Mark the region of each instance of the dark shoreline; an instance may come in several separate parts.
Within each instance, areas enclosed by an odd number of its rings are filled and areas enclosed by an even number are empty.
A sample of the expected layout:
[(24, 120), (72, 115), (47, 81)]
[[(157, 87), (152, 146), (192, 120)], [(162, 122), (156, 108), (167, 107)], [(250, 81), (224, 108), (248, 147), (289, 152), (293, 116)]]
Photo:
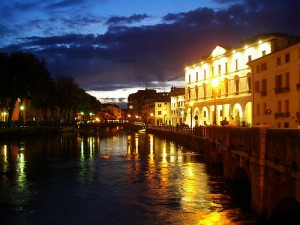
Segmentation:
[(55, 127), (49, 126), (41, 126), (39, 127), (25, 127), (5, 128), (0, 128), (0, 139), (9, 138), (15, 138), (29, 136), (35, 136), (54, 135), (59, 134), (63, 132), (72, 132), (76, 131), (76, 128), (72, 126), (53, 126)]

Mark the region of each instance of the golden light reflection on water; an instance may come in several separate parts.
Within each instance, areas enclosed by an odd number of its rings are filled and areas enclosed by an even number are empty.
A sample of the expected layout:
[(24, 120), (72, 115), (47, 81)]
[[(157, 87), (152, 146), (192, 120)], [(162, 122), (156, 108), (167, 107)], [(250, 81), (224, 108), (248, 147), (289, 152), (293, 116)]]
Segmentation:
[(135, 148), (135, 153), (138, 153), (139, 149), (138, 151), (139, 145), (139, 136), (137, 132), (135, 135), (135, 145), (134, 150)]
[(18, 155), (17, 162), (18, 172), (18, 176), (17, 181), (19, 188), (24, 189), (28, 188), (27, 187), (27, 183), (26, 174), (24, 170), (26, 166), (26, 162), (24, 153), (20, 152)]
[(128, 135), (127, 138), (127, 155), (130, 155), (131, 153), (131, 135)]
[[(137, 134), (119, 135), (102, 139), (98, 137), (77, 137), (77, 155), (79, 159), (79, 167), (77, 179), (81, 181), (80, 191), (85, 194), (87, 184), (92, 184), (99, 174), (106, 176), (106, 174), (100, 173), (103, 160), (95, 160), (95, 156), (110, 151), (115, 157), (111, 158), (107, 165), (117, 168), (119, 164), (126, 165), (126, 169), (122, 168), (126, 177), (131, 186), (137, 188), (137, 193), (132, 198), (138, 196), (135, 202), (152, 215), (155, 214), (159, 217), (170, 222), (165, 224), (196, 225), (231, 225), (238, 224), (233, 222), (232, 216), (235, 212), (224, 211), (221, 204), (220, 196), (212, 192), (205, 164), (200, 162), (195, 162), (195, 156), (184, 148), (166, 140), (157, 139), (153, 134), (146, 135), (147, 139), (146, 145), (142, 142), (145, 136)], [(15, 154), (8, 151), (7, 146), (0, 146), (0, 155), (2, 163), (2, 170), (4, 171), (8, 169), (7, 161), (14, 157), (17, 173), (17, 189), (27, 190), (26, 164), (26, 155), (27, 151), (12, 150)], [(126, 158), (121, 156), (127, 153)], [(148, 203), (144, 203), (145, 198)], [(145, 196), (142, 195), (146, 192)]]
[[(139, 156), (144, 153), (143, 148), (141, 154), (139, 147), (144, 148), (142, 141), (143, 137), (136, 133), (135, 134), (127, 135), (120, 139), (121, 136), (115, 136), (102, 141), (101, 148), (113, 152), (118, 149), (120, 155), (125, 156), (120, 152), (125, 146), (126, 158), (132, 162), (128, 164), (128, 172), (130, 180), (134, 183), (139, 181), (143, 172), (147, 181), (147, 186), (150, 196), (155, 196), (155, 202), (163, 205), (173, 204), (180, 207), (180, 212), (175, 214), (171, 211), (167, 210), (163, 207), (160, 207), (160, 210), (154, 209), (161, 217), (165, 217), (171, 213), (172, 220), (179, 224), (186, 225), (194, 224), (201, 225), (232, 225), (237, 223), (232, 222), (230, 215), (222, 209), (221, 201), (219, 201), (219, 195), (211, 192), (209, 184), (209, 178), (207, 173), (205, 164), (201, 163), (194, 163), (195, 155), (190, 152), (185, 152), (182, 147), (178, 147), (175, 143), (164, 140), (157, 142), (152, 134), (148, 134), (148, 164), (146, 170), (142, 164)], [(174, 196), (174, 189), (177, 194)], [(173, 178), (178, 176), (177, 180)], [(90, 145), (93, 143), (90, 140)]]
[(154, 160), (154, 139), (152, 134), (150, 134), (149, 137), (149, 154), (150, 164), (153, 164)]
[(5, 173), (6, 173), (9, 167), (8, 159), (7, 150), (7, 145), (1, 145), (0, 148), (0, 157), (2, 158), (0, 158), (2, 166), (1, 170)]
[(236, 224), (232, 222), (224, 212), (220, 212), (214, 211), (216, 212), (211, 212), (207, 214), (202, 218), (201, 219), (197, 224), (198, 225), (227, 225)]

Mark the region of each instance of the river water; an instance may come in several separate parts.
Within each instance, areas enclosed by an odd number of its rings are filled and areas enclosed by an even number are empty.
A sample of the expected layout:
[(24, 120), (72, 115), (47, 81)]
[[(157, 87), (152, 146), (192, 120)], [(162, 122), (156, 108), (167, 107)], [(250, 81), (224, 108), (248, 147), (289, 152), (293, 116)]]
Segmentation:
[(58, 136), (27, 138), (16, 140), (0, 141), (0, 224), (29, 225), (167, 225), (175, 224), (182, 225), (206, 225), (261, 224), (251, 211), (243, 208), (233, 199), (230, 186), (222, 178), (220, 171), (205, 164), (201, 155), (183, 146), (151, 134), (141, 133), (130, 133), (117, 129), (112, 129), (93, 134), (80, 135), (72, 134)]

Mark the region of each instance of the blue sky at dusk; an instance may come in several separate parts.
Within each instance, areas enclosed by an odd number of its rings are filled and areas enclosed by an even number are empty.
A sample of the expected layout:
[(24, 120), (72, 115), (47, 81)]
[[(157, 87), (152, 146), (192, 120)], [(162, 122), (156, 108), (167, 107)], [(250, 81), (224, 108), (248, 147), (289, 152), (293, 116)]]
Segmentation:
[(52, 76), (64, 75), (73, 77), (80, 87), (98, 98), (127, 98), (129, 93), (134, 93), (139, 89), (152, 88), (162, 91), (169, 91), (171, 85), (183, 86), (183, 81), (178, 80), (168, 81), (173, 78), (184, 74), (184, 67), (199, 61), (201, 57), (210, 53), (216, 45), (240, 45), (241, 41), (261, 33), (271, 33), (280, 32), (300, 36), (300, 0), (153, 0), (149, 1), (139, 0), (49, 0), (0, 0), (0, 51), (8, 53), (12, 51), (28, 51), (45, 60)]

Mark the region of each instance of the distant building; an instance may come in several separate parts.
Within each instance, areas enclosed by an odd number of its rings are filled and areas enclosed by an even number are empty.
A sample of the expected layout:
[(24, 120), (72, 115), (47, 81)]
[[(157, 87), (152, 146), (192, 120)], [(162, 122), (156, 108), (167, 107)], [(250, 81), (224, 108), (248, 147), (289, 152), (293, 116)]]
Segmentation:
[(156, 90), (146, 88), (145, 90), (138, 90), (138, 92), (131, 94), (128, 96), (127, 111), (128, 114), (127, 117), (129, 116), (131, 119), (135, 119), (142, 118), (142, 109), (145, 104), (146, 101), (150, 101), (151, 99), (155, 99), (157, 94)]
[(300, 124), (300, 42), (269, 54), (253, 61), (249, 62), (253, 79), (253, 126), (260, 126), (262, 125), (277, 128), (297, 128)]
[(183, 124), (185, 121), (185, 88), (181, 88), (171, 87), (171, 93), (170, 91), (171, 99), (171, 114), (170, 116), (172, 125)]
[(171, 121), (170, 114), (171, 110), (170, 109), (170, 99), (168, 100), (162, 101), (158, 101), (160, 100), (154, 102), (154, 124), (157, 125), (171, 125)]
[(136, 93), (130, 94), (128, 100), (127, 119), (132, 122), (135, 121), (140, 121), (144, 122), (148, 124), (172, 124), (170, 104), (171, 102), (170, 98), (171, 94), (170, 92), (156, 92), (156, 90), (151, 90), (148, 89), (144, 90), (140, 90)]
[(118, 120), (122, 119), (122, 111), (117, 105), (106, 103), (107, 104), (102, 104), (101, 107), (99, 114), (101, 114), (100, 116), (102, 120)]

